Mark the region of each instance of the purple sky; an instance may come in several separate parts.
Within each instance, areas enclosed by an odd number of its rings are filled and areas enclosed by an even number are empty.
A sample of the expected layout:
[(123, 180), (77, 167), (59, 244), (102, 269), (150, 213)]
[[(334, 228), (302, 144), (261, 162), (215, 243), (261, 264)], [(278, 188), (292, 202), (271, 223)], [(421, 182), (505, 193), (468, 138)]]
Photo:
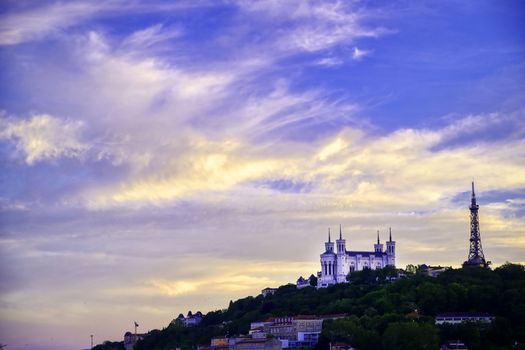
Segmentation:
[(107, 339), (120, 340), (136, 319), (142, 331), (164, 327), (181, 312), (225, 308), (230, 299), (257, 294), (264, 287), (281, 285), (316, 272), (328, 227), (342, 226), (348, 249), (371, 250), (379, 229), (383, 241), (390, 226), (397, 244), (398, 266), (423, 263), (459, 266), (468, 255), (470, 182), (475, 179), (480, 209), (480, 224), (485, 256), (497, 266), (507, 261), (525, 263), (525, 28), (525, 6), (522, 1), (445, 1), (437, 3), (342, 1), (44, 1), (4, 0), (0, 5), (0, 339), (9, 349), (87, 349), (91, 333), (97, 343)]

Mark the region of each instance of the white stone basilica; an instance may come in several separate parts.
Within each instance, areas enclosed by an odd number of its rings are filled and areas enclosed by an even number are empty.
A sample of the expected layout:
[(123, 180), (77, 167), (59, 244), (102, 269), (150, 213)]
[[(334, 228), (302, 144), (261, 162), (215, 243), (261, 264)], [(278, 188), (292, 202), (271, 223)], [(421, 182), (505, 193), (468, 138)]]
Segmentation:
[(325, 242), (325, 252), (320, 255), (321, 270), (318, 274), (317, 288), (324, 288), (334, 284), (347, 282), (346, 278), (349, 273), (362, 270), (366, 268), (374, 269), (383, 268), (389, 265), (395, 266), (395, 241), (392, 241), (392, 234), (390, 229), (390, 239), (386, 243), (386, 251), (383, 251), (383, 244), (380, 243), (378, 230), (377, 242), (374, 246), (374, 251), (347, 251), (345, 241), (342, 237), (342, 230), (340, 226), (340, 234), (339, 239), (335, 242), (338, 250), (334, 253), (334, 244), (331, 240), (329, 230), (328, 237), (328, 242)]

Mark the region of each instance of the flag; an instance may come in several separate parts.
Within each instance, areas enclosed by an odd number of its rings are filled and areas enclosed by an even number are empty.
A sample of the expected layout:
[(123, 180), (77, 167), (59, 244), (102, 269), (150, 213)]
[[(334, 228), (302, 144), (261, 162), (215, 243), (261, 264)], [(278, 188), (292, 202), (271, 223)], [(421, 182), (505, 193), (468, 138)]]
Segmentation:
[(139, 327), (138, 323), (135, 321), (134, 322), (135, 327)]

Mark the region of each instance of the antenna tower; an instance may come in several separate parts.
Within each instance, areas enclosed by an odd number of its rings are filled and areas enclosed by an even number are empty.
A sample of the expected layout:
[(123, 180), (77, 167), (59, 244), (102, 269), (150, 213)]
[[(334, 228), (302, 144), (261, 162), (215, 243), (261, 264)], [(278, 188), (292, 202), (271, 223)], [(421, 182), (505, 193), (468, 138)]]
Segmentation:
[(486, 261), (484, 255), (482, 247), (479, 226), (479, 220), (478, 215), (479, 205), (477, 205), (475, 193), (474, 188), (474, 182), (472, 182), (472, 190), (470, 210), (470, 247), (469, 251), (468, 260), (463, 263), (463, 266), (472, 266), (487, 267), (491, 263)]

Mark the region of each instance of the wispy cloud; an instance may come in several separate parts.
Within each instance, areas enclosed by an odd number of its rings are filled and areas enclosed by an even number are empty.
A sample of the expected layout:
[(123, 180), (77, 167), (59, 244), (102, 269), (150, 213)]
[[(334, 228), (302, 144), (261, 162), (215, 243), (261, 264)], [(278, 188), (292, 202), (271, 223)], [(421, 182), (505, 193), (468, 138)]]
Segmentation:
[[(137, 2), (128, 2), (120, 0), (111, 0), (96, 3), (88, 1), (75, 0), (66, 2), (42, 2), (36, 7), (31, 8), (26, 6), (10, 6), (0, 17), (0, 45), (12, 45), (44, 39), (50, 36), (65, 33), (65, 30), (81, 25), (91, 19), (96, 18), (117, 17), (122, 13), (159, 13), (170, 11), (190, 10), (194, 8), (214, 6), (218, 4), (206, 1), (195, 2), (191, 1), (179, 1), (175, 3), (167, 3), (160, 1), (154, 1), (144, 4)], [(131, 42), (137, 44), (141, 41), (143, 45), (147, 40), (151, 45), (153, 41), (166, 40), (181, 33), (177, 30), (173, 30), (170, 35), (165, 35), (161, 38), (156, 32), (155, 25), (148, 30), (139, 31), (129, 38)]]
[[(357, 4), (339, 1), (322, 2), (308, 1), (291, 1), (282, 3), (273, 1), (239, 1), (240, 7), (249, 14), (254, 13), (260, 18), (265, 18), (274, 24), (275, 31), (272, 36), (279, 36), (277, 47), (285, 52), (294, 53), (298, 51), (315, 52), (326, 50), (338, 45), (350, 44), (359, 38), (376, 37), (389, 32), (381, 27), (377, 28), (364, 26), (363, 20), (370, 16), (369, 12)], [(286, 30), (281, 29), (280, 25), (286, 25)], [(275, 35), (280, 32), (285, 35)]]
[(0, 139), (4, 139), (11, 140), (15, 143), (17, 151), (24, 155), (26, 163), (30, 165), (38, 161), (47, 160), (53, 160), (59, 157), (77, 157), (83, 154), (90, 147), (79, 140), (80, 132), (83, 123), (78, 121), (62, 120), (52, 116), (43, 114), (33, 116), (28, 120), (3, 119), (0, 124)]
[(364, 57), (370, 54), (370, 51), (362, 50), (356, 47), (354, 47), (352, 55), (352, 58), (355, 60), (360, 60)]
[(156, 25), (149, 27), (145, 29), (139, 30), (133, 33), (124, 39), (122, 43), (125, 49), (143, 50), (152, 46), (159, 43), (165, 42), (165, 41), (179, 37), (183, 35), (183, 31), (177, 27), (164, 28), (163, 24), (156, 24)]
[(4, 13), (0, 18), (0, 45), (13, 45), (42, 38), (52, 33), (56, 33), (66, 28), (86, 19), (103, 10), (115, 6), (108, 3), (105, 5), (86, 2), (73, 1), (64, 3), (54, 3), (48, 6), (44, 5), (34, 9), (24, 10)]
[(336, 57), (325, 57), (316, 61), (315, 64), (322, 66), (329, 66), (327, 67), (333, 66), (337, 66), (342, 64), (345, 62), (341, 59)]

